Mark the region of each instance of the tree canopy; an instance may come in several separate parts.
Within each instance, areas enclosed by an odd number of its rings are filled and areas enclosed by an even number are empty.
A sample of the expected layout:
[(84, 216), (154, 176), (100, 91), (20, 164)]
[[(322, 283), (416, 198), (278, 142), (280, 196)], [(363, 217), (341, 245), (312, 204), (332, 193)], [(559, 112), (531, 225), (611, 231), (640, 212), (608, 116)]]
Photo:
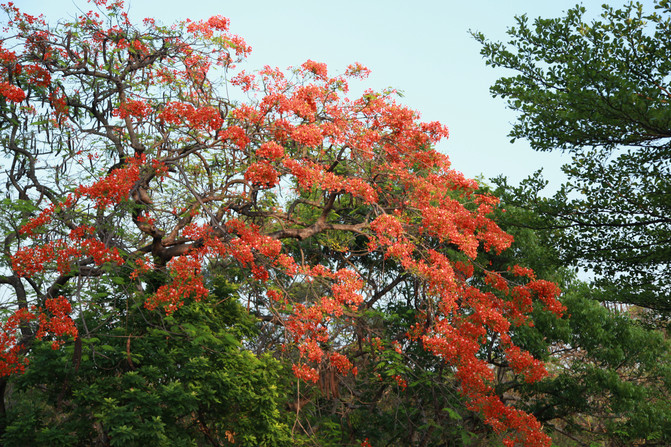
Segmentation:
[(671, 45), (671, 3), (658, 0), (653, 11), (645, 11), (641, 3), (631, 3), (618, 10), (604, 4), (601, 18), (587, 22), (584, 18), (585, 8), (580, 6), (568, 10), (565, 17), (553, 19), (537, 19), (531, 24), (526, 16), (517, 17), (517, 24), (508, 30), (510, 39), (507, 44), (489, 41), (481, 32), (474, 34), (489, 65), (511, 69), (515, 74), (500, 78), (491, 89), (492, 93), (507, 100), (509, 107), (520, 113), (511, 133), (512, 138), (526, 138), (534, 149), (543, 151), (556, 150), (570, 153), (571, 161), (563, 169), (569, 180), (553, 198), (543, 197), (542, 190), (546, 185), (538, 174), (511, 191), (511, 199), (539, 211), (537, 220), (531, 224), (536, 228), (555, 229), (554, 240), (561, 249), (563, 259), (595, 273), (603, 292), (602, 301), (617, 301), (649, 309), (656, 320), (671, 310), (670, 254), (671, 228), (669, 217), (671, 115), (668, 108), (671, 66), (667, 56)]
[[(104, 445), (292, 445), (313, 437), (329, 438), (326, 417), (312, 425), (304, 407), (318, 398), (348, 418), (347, 431), (332, 443), (368, 445), (373, 436), (405, 439), (409, 443), (447, 442), (463, 433), (436, 428), (436, 421), (476, 418), (506, 445), (542, 446), (551, 443), (537, 418), (506, 400), (496, 386), (495, 367), (504, 367), (515, 382), (534, 383), (548, 374), (541, 361), (516, 343), (516, 334), (532, 324), (531, 313), (545, 308), (555, 320), (564, 310), (557, 285), (512, 262), (496, 268), (489, 258), (507, 250), (513, 240), (492, 219), (499, 200), (456, 171), (433, 146), (449, 134), (443, 124), (421, 122), (417, 113), (397, 103), (394, 91), (370, 91), (350, 99), (347, 84), (369, 73), (357, 62), (338, 75), (330, 74), (325, 64), (310, 60), (286, 73), (270, 66), (252, 74), (235, 67), (251, 51), (243, 39), (229, 31), (228, 20), (220, 16), (163, 27), (151, 19), (132, 25), (120, 1), (95, 0), (100, 9), (52, 26), (9, 5), (2, 6), (9, 19), (0, 47), (0, 127), (7, 168), (2, 174), (7, 188), (2, 204), (3, 270), (0, 282), (12, 292), (3, 304), (2, 349), (0, 354), (2, 438), (6, 444)], [(402, 415), (413, 431), (356, 426), (366, 407), (382, 421), (396, 398), (387, 391), (419, 390), (411, 396), (421, 413), (409, 409)], [(237, 88), (247, 100), (231, 100), (226, 90)], [(280, 411), (283, 403), (296, 414)]]
[(587, 270), (584, 283), (570, 274), (563, 279), (564, 300), (571, 317), (563, 328), (536, 327), (551, 341), (554, 354), (562, 352), (558, 373), (534, 386), (529, 410), (580, 445), (602, 442), (611, 445), (667, 445), (671, 440), (671, 428), (668, 423), (671, 389), (668, 332), (670, 294), (669, 281), (670, 195), (669, 97), (670, 67), (667, 55), (671, 28), (671, 3), (659, 0), (654, 11), (646, 11), (641, 3), (630, 3), (619, 9), (604, 5), (599, 19), (585, 20), (586, 9), (579, 5), (567, 11), (565, 17), (530, 21), (526, 16), (516, 17), (516, 25), (508, 29), (509, 42), (492, 42), (481, 33), (473, 33), (488, 64), (513, 70), (490, 87), (493, 95), (502, 97), (519, 116), (510, 134), (513, 139), (524, 138), (538, 151), (561, 151), (571, 158), (563, 168), (568, 181), (550, 196), (543, 190), (548, 184), (539, 171), (517, 186), (509, 185), (505, 176), (494, 180), (496, 193), (510, 211), (496, 220), (515, 236), (530, 231), (540, 246), (551, 251), (543, 257), (567, 276), (568, 269)]

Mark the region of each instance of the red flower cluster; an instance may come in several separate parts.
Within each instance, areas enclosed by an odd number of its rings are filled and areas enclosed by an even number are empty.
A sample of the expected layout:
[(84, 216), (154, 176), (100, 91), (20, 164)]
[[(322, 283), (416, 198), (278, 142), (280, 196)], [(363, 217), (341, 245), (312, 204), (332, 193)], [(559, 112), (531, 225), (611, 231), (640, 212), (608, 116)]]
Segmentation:
[(219, 133), (219, 138), (223, 141), (231, 140), (239, 150), (244, 150), (247, 144), (249, 144), (250, 140), (243, 129), (237, 126), (233, 125), (228, 127), (224, 130)]
[(159, 307), (163, 308), (168, 315), (174, 312), (182, 306), (185, 299), (189, 297), (197, 301), (207, 298), (209, 291), (205, 286), (201, 272), (201, 263), (199, 259), (192, 257), (181, 257), (175, 259), (170, 262), (169, 266), (172, 276), (172, 281), (168, 284), (162, 286), (144, 303), (147, 309), (153, 310)]
[(169, 102), (165, 107), (163, 111), (158, 116), (167, 123), (175, 125), (180, 125), (184, 124), (191, 129), (196, 129), (210, 131), (219, 130), (222, 126), (223, 120), (218, 110), (212, 106), (208, 106), (197, 108), (191, 104), (179, 102)]
[(125, 118), (129, 116), (139, 118), (143, 118), (147, 117), (151, 110), (150, 106), (144, 101), (138, 100), (133, 100), (129, 99), (123, 103), (116, 109), (112, 112), (113, 116), (117, 116), (121, 118)]
[[(40, 324), (36, 337), (43, 338), (48, 334), (58, 337), (68, 336), (77, 337), (78, 331), (72, 319), (69, 315), (72, 309), (68, 300), (62, 296), (46, 300), (45, 305), (51, 316), (49, 318), (46, 314), (42, 313), (38, 317)], [(65, 341), (57, 339), (52, 342), (52, 349), (58, 349)]]
[(124, 166), (113, 170), (105, 177), (89, 186), (81, 186), (76, 189), (76, 197), (87, 197), (95, 202), (97, 208), (104, 208), (121, 203), (129, 198), (131, 191), (137, 187), (137, 183), (139, 179), (141, 166), (145, 164), (146, 161), (144, 157), (134, 157), (127, 160)]
[(274, 160), (279, 159), (284, 157), (284, 148), (278, 144), (274, 142), (268, 142), (263, 144), (262, 144), (260, 148), (255, 152), (258, 157)]
[(25, 93), (20, 87), (13, 85), (8, 82), (0, 82), (0, 94), (8, 100), (14, 102), (18, 103), (24, 101), (26, 97)]
[(52, 342), (52, 349), (58, 349), (65, 342), (61, 337), (67, 336), (78, 337), (78, 331), (73, 321), (70, 317), (71, 305), (62, 295), (58, 297), (47, 299), (45, 303), (48, 314), (38, 309), (34, 308), (30, 311), (24, 308), (20, 308), (9, 317), (0, 328), (0, 377), (22, 373), (28, 363), (28, 359), (22, 356), (22, 352), (25, 348), (20, 333), (22, 327), (29, 331), (28, 324), (37, 319), (39, 323), (36, 334), (37, 339), (41, 339), (47, 336), (56, 337)]
[(315, 383), (319, 381), (319, 372), (315, 369), (304, 364), (295, 364), (292, 368), (295, 376), (299, 379), (309, 382)]
[(244, 176), (246, 180), (253, 184), (266, 188), (271, 188), (275, 186), (279, 183), (279, 174), (267, 161), (260, 161), (250, 165)]
[(25, 309), (18, 309), (3, 324), (0, 329), (0, 345), (2, 348), (0, 351), (0, 377), (8, 376), (14, 374), (19, 374), (23, 372), (28, 362), (26, 358), (21, 355), (22, 347), (20, 342), (21, 338), (19, 331), (21, 326), (28, 323), (36, 318), (35, 314)]

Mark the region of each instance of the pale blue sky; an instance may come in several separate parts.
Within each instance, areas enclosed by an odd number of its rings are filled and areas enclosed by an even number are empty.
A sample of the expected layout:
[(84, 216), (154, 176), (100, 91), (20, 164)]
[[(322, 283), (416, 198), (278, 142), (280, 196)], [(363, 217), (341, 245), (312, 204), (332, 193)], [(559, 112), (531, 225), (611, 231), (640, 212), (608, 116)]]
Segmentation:
[[(454, 168), (472, 177), (482, 174), (487, 178), (504, 173), (515, 183), (542, 166), (555, 185), (560, 181), (559, 167), (565, 159), (558, 154), (540, 154), (532, 151), (523, 140), (510, 145), (507, 135), (515, 116), (500, 99), (490, 98), (489, 85), (507, 72), (486, 67), (479, 53), (479, 45), (468, 34), (469, 29), (481, 31), (493, 39), (504, 40), (506, 28), (514, 23), (513, 15), (526, 13), (530, 18), (560, 16), (578, 1), (516, 0), (444, 1), (434, 0), (342, 0), (336, 1), (274, 0), (126, 0), (132, 18), (154, 17), (167, 25), (182, 18), (203, 19), (219, 13), (231, 19), (231, 31), (242, 36), (253, 49), (251, 57), (240, 66), (248, 71), (268, 65), (284, 68), (301, 64), (308, 59), (327, 63), (331, 72), (341, 72), (352, 62), (360, 62), (372, 70), (372, 74), (362, 87), (380, 89), (391, 86), (404, 92), (403, 103), (420, 112), (424, 121), (438, 120), (450, 128), (451, 137), (438, 148), (450, 156)], [(78, 7), (85, 11), (92, 8), (83, 0), (13, 0), (27, 13), (44, 13), (50, 21), (75, 14)], [(590, 13), (599, 14), (602, 1), (582, 1)], [(611, 5), (620, 6), (624, 0), (612, 0)]]

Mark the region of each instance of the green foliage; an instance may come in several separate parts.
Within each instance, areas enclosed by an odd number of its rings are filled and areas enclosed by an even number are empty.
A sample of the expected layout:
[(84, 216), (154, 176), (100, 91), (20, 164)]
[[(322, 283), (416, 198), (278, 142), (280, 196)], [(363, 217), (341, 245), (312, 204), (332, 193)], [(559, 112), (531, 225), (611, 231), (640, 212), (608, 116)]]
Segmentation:
[[(620, 10), (604, 5), (601, 18), (588, 23), (584, 21), (585, 7), (571, 8), (564, 18), (528, 20), (526, 16), (518, 17), (516, 26), (509, 28), (509, 44), (488, 41), (480, 32), (474, 34), (489, 65), (512, 69), (518, 74), (499, 79), (491, 89), (492, 93), (507, 100), (510, 107), (520, 113), (511, 133), (513, 139), (526, 138), (536, 150), (561, 150), (571, 154), (572, 160), (563, 168), (569, 181), (551, 198), (540, 192), (546, 184), (538, 174), (516, 188), (503, 189), (505, 202), (536, 210), (537, 218), (525, 224), (541, 229), (554, 229), (552, 245), (558, 246), (564, 263), (577, 265), (596, 273), (602, 300), (632, 304), (649, 309), (660, 325), (671, 310), (671, 259), (668, 242), (671, 238), (671, 229), (669, 193), (671, 189), (671, 154), (667, 139), (671, 136), (671, 114), (669, 110), (671, 64), (668, 57), (671, 46), (671, 13), (669, 1), (658, 1), (657, 12), (645, 12), (641, 3), (630, 3)], [(506, 181), (499, 179), (497, 183), (503, 187)]]
[[(219, 445), (267, 446), (291, 445), (288, 427), (280, 414), (279, 405), (283, 399), (279, 377), (286, 373), (278, 362), (267, 355), (256, 356), (243, 347), (244, 340), (256, 333), (255, 321), (237, 301), (234, 287), (220, 278), (213, 280), (211, 298), (215, 304), (189, 301), (177, 312), (167, 317), (157, 312), (148, 312), (137, 304), (107, 324), (107, 330), (81, 337), (81, 347), (75, 342), (58, 351), (52, 350), (48, 342), (36, 343), (32, 350), (30, 368), (12, 381), (11, 407), (8, 412), (6, 433), (2, 440), (5, 446), (46, 445), (174, 446)], [(78, 322), (84, 327), (92, 328), (96, 322), (90, 320)]]
[[(551, 198), (542, 190), (547, 186), (539, 171), (516, 187), (508, 185), (504, 176), (495, 180), (496, 190), (509, 212), (499, 216), (504, 227), (515, 236), (523, 254), (534, 245), (526, 235), (531, 234), (545, 251), (540, 257), (528, 256), (529, 266), (542, 273), (543, 266), (558, 270), (554, 277), (564, 289), (563, 302), (570, 318), (558, 322), (535, 316), (536, 327), (517, 331), (518, 342), (536, 354), (550, 349), (551, 376), (533, 386), (511, 383), (506, 386), (519, 392), (525, 408), (556, 431), (555, 439), (607, 445), (668, 445), (671, 441), (670, 411), (671, 389), (671, 349), (668, 339), (668, 318), (671, 311), (671, 258), (667, 242), (671, 239), (670, 205), (671, 154), (668, 143), (671, 121), (668, 107), (671, 66), (668, 59), (671, 39), (670, 2), (658, 1), (656, 13), (645, 13), (641, 4), (631, 3), (618, 10), (604, 4), (601, 19), (584, 22), (585, 7), (571, 8), (563, 18), (529, 20), (523, 15), (508, 31), (511, 40), (506, 44), (488, 41), (483, 34), (474, 34), (489, 65), (513, 69), (517, 75), (500, 78), (491, 89), (493, 95), (503, 97), (520, 115), (510, 134), (513, 139), (526, 138), (537, 151), (559, 150), (571, 154), (571, 161), (562, 168), (569, 179)], [(579, 282), (567, 268), (586, 269), (595, 279), (589, 284)]]

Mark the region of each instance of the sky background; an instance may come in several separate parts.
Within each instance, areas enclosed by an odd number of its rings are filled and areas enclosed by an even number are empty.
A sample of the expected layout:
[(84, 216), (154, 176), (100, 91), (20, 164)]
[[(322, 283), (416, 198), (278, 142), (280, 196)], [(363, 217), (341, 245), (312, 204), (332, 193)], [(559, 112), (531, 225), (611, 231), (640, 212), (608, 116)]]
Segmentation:
[[(342, 73), (350, 63), (359, 62), (371, 69), (372, 75), (359, 85), (360, 90), (371, 88), (377, 90), (392, 87), (404, 92), (400, 102), (420, 112), (424, 121), (439, 121), (450, 128), (450, 138), (439, 145), (438, 149), (449, 156), (455, 168), (470, 177), (482, 176), (486, 179), (503, 174), (515, 184), (541, 167), (554, 189), (563, 179), (559, 166), (570, 159), (558, 153), (536, 153), (523, 140), (511, 144), (508, 135), (516, 114), (507, 109), (504, 100), (492, 98), (488, 90), (497, 78), (513, 73), (486, 66), (480, 54), (480, 45), (469, 35), (469, 30), (480, 31), (493, 40), (506, 40), (505, 30), (514, 24), (514, 15), (528, 14), (529, 19), (559, 17), (578, 2), (559, 0), (482, 0), (478, 1), (428, 0), (340, 0), (336, 2), (297, 0), (125, 0), (129, 13), (135, 21), (150, 16), (167, 25), (185, 18), (197, 20), (220, 14), (231, 19), (231, 31), (243, 37), (253, 49), (251, 56), (238, 67), (250, 71), (267, 65), (283, 68), (300, 65), (308, 59), (326, 63), (331, 74)], [(25, 13), (44, 14), (49, 21), (54, 22), (94, 8), (83, 0), (13, 0)], [(590, 17), (600, 15), (602, 1), (582, 1)], [(624, 0), (612, 0), (611, 6), (621, 6)], [(646, 0), (647, 11), (652, 11), (652, 0)], [(353, 92), (358, 86), (353, 82)]]

